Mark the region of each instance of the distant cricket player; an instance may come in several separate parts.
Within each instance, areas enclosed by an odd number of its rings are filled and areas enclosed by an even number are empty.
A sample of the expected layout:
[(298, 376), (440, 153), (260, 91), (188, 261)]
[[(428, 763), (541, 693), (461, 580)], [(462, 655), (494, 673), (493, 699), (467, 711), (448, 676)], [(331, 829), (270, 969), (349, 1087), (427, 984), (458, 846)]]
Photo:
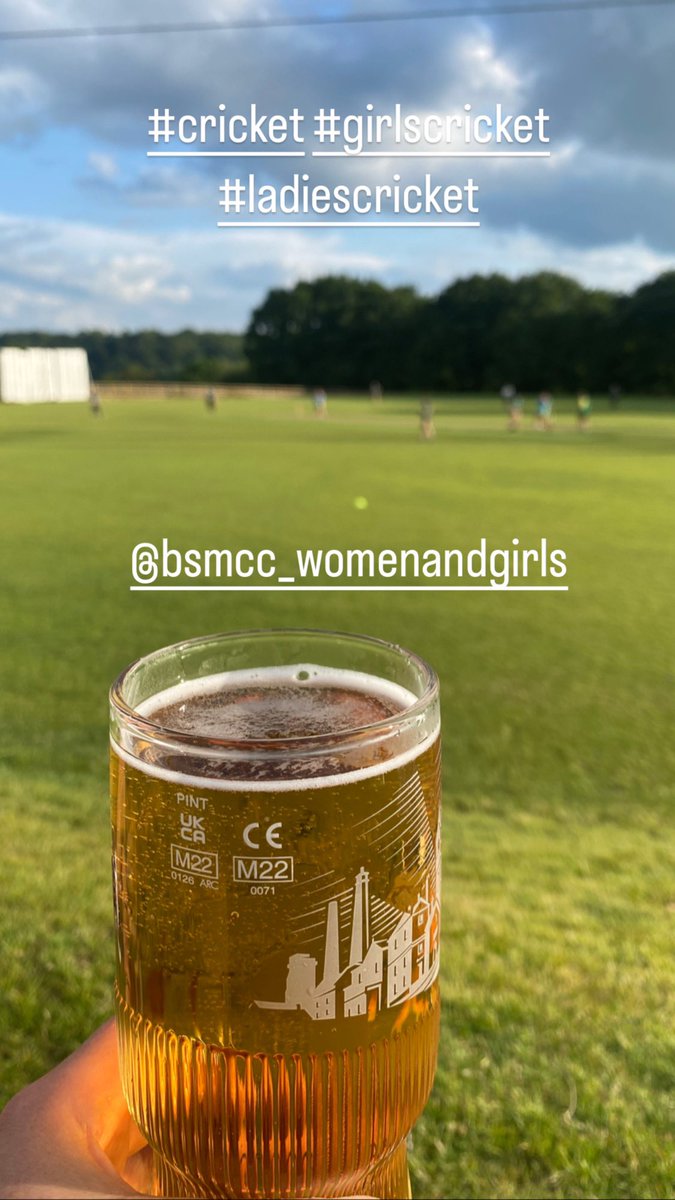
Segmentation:
[(325, 389), (319, 387), (314, 389), (313, 396), (313, 404), (315, 416), (319, 419), (324, 419), (327, 415), (327, 406), (328, 398)]
[(432, 441), (436, 436), (436, 430), (434, 422), (434, 407), (433, 400), (427, 397), (422, 399), (420, 406), (420, 439), (424, 441)]
[(524, 410), (524, 399), (514, 388), (513, 395), (509, 398), (508, 405), (508, 419), (507, 428), (509, 432), (516, 432), (521, 429)]
[(541, 391), (537, 399), (537, 405), (535, 421), (535, 428), (541, 431), (551, 431), (553, 428), (553, 397), (551, 393), (547, 391)]
[(584, 392), (580, 392), (577, 396), (576, 402), (577, 424), (579, 431), (586, 431), (590, 426), (590, 420), (592, 408), (592, 403), (589, 395)]

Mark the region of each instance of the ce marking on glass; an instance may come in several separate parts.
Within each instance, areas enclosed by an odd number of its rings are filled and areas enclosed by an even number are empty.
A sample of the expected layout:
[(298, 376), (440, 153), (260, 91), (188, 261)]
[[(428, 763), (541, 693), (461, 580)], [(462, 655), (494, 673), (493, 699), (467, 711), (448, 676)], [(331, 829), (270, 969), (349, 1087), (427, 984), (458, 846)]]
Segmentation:
[[(282, 828), (282, 822), (274, 822), (268, 826), (265, 832), (265, 840), (270, 847), (274, 849), (282, 849), (279, 830)], [(246, 826), (243, 832), (243, 839), (247, 846), (253, 849), (260, 849), (260, 841), (254, 840), (254, 833), (260, 833), (262, 827), (259, 822), (254, 822)]]
[[(251, 891), (255, 894), (273, 894), (275, 883), (294, 882), (294, 857), (275, 854), (233, 855), (233, 881), (263, 886), (252, 886)], [(281, 836), (282, 822), (274, 822), (266, 826), (258, 822), (252, 822), (243, 829), (243, 840), (247, 847), (255, 851), (265, 850), (265, 844), (273, 850), (282, 850)]]

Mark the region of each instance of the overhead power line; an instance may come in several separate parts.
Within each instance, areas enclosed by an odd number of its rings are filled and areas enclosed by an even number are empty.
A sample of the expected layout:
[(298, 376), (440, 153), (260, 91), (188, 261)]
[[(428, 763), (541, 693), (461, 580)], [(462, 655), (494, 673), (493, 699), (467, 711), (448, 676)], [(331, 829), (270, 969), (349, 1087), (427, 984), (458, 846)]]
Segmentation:
[(325, 26), (340, 26), (441, 20), (465, 17), (579, 12), (605, 10), (643, 9), (653, 7), (673, 7), (675, 0), (547, 0), (526, 0), (525, 3), (493, 3), (476, 7), (466, 3), (458, 6), (429, 8), (417, 11), (387, 11), (375, 13), (359, 12), (350, 14), (321, 16), (310, 14), (284, 17), (262, 18), (246, 18), (223, 21), (136, 24), (132, 25), (106, 25), (8, 30), (0, 30), (0, 41), (21, 41), (77, 38), (197, 33), (204, 32), (230, 32)]

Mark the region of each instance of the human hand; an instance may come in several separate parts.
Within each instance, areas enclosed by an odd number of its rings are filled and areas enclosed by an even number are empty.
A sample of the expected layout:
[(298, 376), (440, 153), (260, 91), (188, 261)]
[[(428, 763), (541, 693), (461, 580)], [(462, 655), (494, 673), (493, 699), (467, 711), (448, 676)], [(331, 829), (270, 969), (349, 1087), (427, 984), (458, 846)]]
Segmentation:
[(92, 1198), (111, 1200), (150, 1194), (151, 1158), (147, 1143), (130, 1116), (121, 1088), (114, 1022), (107, 1022), (64, 1062), (14, 1097), (0, 1115), (0, 1196), (6, 1200), (61, 1200)]
[[(114, 1021), (108, 1021), (60, 1065), (16, 1095), (0, 1114), (0, 1200), (125, 1200), (129, 1197), (149, 1196), (152, 1178), (152, 1160), (149, 1145), (130, 1116), (121, 1087)], [(370, 1200), (366, 1197), (354, 1197), (350, 1200)]]

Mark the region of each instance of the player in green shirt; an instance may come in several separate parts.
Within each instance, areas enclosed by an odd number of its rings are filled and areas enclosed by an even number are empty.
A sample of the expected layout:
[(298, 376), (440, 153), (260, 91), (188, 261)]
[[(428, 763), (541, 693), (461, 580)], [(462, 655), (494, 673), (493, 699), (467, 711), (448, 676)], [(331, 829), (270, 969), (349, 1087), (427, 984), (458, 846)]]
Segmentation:
[(576, 404), (577, 420), (578, 429), (583, 432), (589, 428), (592, 405), (591, 399), (588, 394), (584, 392), (580, 392), (577, 396)]

